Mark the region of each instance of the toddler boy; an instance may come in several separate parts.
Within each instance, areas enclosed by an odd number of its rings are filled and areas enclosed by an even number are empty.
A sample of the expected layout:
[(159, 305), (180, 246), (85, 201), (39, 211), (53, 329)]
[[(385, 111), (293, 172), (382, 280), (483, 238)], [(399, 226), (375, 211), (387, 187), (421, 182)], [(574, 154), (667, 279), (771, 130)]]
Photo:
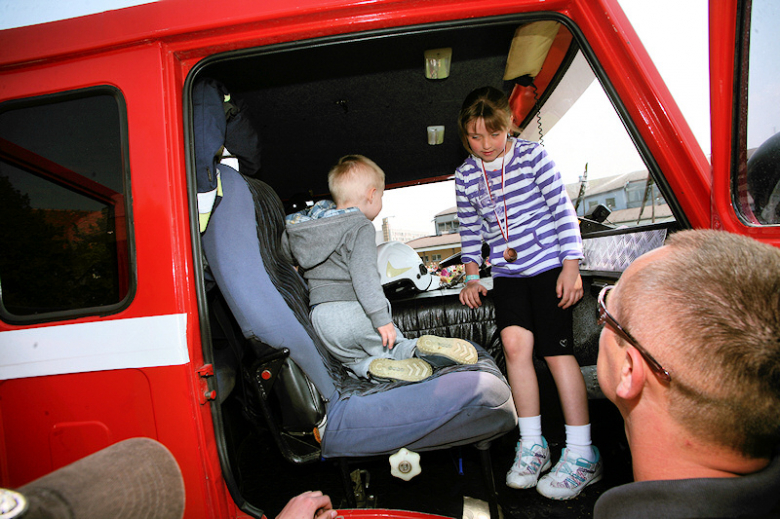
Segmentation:
[(432, 375), (432, 365), (473, 364), (478, 360), (474, 346), (464, 340), (427, 335), (416, 339), (406, 339), (392, 322), (390, 302), (385, 297), (377, 267), (376, 232), (372, 222), (381, 211), (385, 174), (372, 160), (360, 155), (349, 155), (342, 158), (329, 172), (328, 182), (333, 201), (320, 201), (311, 208), (288, 216), (286, 230), (281, 242), (285, 251), (299, 266), (309, 288), (312, 323), (324, 344), (335, 357), (359, 377), (380, 380), (420, 381)]

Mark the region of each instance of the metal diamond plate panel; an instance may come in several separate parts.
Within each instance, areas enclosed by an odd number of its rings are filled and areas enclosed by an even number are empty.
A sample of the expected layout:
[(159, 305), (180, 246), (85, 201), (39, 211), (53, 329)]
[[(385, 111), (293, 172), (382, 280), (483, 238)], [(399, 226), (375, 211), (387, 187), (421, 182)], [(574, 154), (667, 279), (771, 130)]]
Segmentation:
[(665, 229), (635, 232), (621, 235), (586, 239), (583, 240), (584, 258), (579, 267), (583, 270), (617, 272), (623, 272), (636, 258), (649, 251), (662, 246), (666, 237), (667, 232)]

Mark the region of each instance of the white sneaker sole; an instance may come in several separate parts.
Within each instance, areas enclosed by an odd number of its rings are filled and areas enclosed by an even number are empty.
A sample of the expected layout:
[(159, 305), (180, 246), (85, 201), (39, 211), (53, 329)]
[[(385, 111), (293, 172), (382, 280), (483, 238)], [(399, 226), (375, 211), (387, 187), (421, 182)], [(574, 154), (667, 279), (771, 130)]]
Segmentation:
[(414, 358), (399, 360), (380, 358), (371, 362), (369, 366), (369, 373), (376, 378), (413, 382), (418, 382), (431, 376), (432, 372), (431, 366), (423, 360)]
[(478, 353), (472, 344), (464, 340), (456, 338), (445, 338), (432, 335), (422, 335), (417, 342), (417, 352), (424, 355), (443, 357), (457, 364), (468, 365), (476, 363), (478, 359)]

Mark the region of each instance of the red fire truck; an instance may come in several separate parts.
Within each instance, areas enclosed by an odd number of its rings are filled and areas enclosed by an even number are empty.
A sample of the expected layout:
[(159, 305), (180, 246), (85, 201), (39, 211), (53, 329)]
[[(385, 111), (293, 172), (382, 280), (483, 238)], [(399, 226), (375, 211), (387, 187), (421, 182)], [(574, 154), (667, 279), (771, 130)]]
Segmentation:
[[(259, 517), (276, 513), (289, 498), (315, 484), (297, 475), (350, 453), (331, 456), (317, 449), (333, 430), (322, 427), (323, 438), (303, 437), (268, 425), (298, 403), (283, 399), (263, 408), (260, 377), (277, 377), (275, 370), (259, 370), (227, 344), (236, 326), (224, 293), (212, 298), (215, 281), (203, 240), (213, 219), (226, 207), (216, 169), (198, 172), (197, 85), (207, 80), (218, 88), (227, 118), (242, 113), (253, 135), (237, 134), (238, 152), (227, 142), (225, 148), (239, 159), (239, 172), (262, 179), (288, 209), (327, 193), (326, 172), (338, 157), (358, 150), (384, 167), (389, 189), (449, 180), (464, 157), (454, 124), (461, 102), (470, 89), (490, 83), (511, 95), (514, 116), (525, 138), (538, 140), (591, 84), (601, 91), (646, 172), (620, 186), (629, 225), (612, 225), (582, 207), (584, 240), (592, 255), (581, 268), (586, 289), (617, 278), (624, 267), (617, 259), (637, 242), (661, 240), (667, 231), (689, 228), (719, 228), (780, 246), (780, 165), (752, 167), (750, 159), (771, 147), (776, 127), (778, 73), (761, 68), (774, 49), (768, 32), (755, 29), (767, 19), (768, 0), (712, 0), (709, 8), (712, 156), (706, 157), (617, 0), (340, 0), (250, 1), (164, 0), (0, 31), (0, 367), (0, 487), (13, 489), (126, 438), (150, 437), (164, 444), (176, 458), (185, 480), (187, 517)], [(394, 313), (417, 323), (406, 332), (426, 331), (421, 318), (446, 304), (444, 292), (393, 301)], [(586, 290), (580, 318), (587, 329), (596, 329), (592, 291)], [(379, 506), (435, 513), (445, 510), (379, 500)], [(426, 126), (446, 127), (441, 144), (427, 141)], [(270, 313), (282, 301), (260, 295), (256, 305)], [(595, 350), (582, 346), (583, 373), (595, 363)], [(617, 213), (621, 205), (593, 199), (595, 205)], [(378, 495), (392, 486), (375, 480), (369, 488)], [(431, 497), (433, 501), (461, 500), (443, 492)], [(582, 132), (599, 133), (597, 120)], [(298, 442), (306, 443), (305, 454), (296, 456)], [(341, 486), (329, 492), (338, 504)], [(592, 345), (594, 331), (579, 342)], [(287, 463), (301, 471), (285, 475)]]

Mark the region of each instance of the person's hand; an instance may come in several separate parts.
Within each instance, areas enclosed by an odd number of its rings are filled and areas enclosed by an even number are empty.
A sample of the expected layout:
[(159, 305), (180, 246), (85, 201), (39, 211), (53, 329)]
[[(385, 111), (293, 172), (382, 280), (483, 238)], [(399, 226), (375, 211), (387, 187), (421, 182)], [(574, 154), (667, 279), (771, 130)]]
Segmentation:
[(468, 282), (466, 286), (460, 291), (459, 298), (461, 303), (473, 309), (482, 306), (480, 294), (484, 296), (487, 295), (487, 288), (478, 281), (474, 280)]
[(395, 343), (396, 339), (396, 332), (394, 324), (392, 322), (377, 328), (382, 338), (383, 347), (387, 347), (388, 349), (392, 349)]
[(558, 278), (556, 286), (556, 292), (557, 296), (560, 300), (558, 306), (564, 309), (568, 308), (578, 302), (584, 294), (582, 281), (579, 270), (579, 260), (564, 260), (563, 264), (563, 268)]
[(292, 498), (276, 518), (277, 519), (335, 519), (337, 515), (337, 511), (333, 510), (330, 498), (319, 491), (309, 491)]

